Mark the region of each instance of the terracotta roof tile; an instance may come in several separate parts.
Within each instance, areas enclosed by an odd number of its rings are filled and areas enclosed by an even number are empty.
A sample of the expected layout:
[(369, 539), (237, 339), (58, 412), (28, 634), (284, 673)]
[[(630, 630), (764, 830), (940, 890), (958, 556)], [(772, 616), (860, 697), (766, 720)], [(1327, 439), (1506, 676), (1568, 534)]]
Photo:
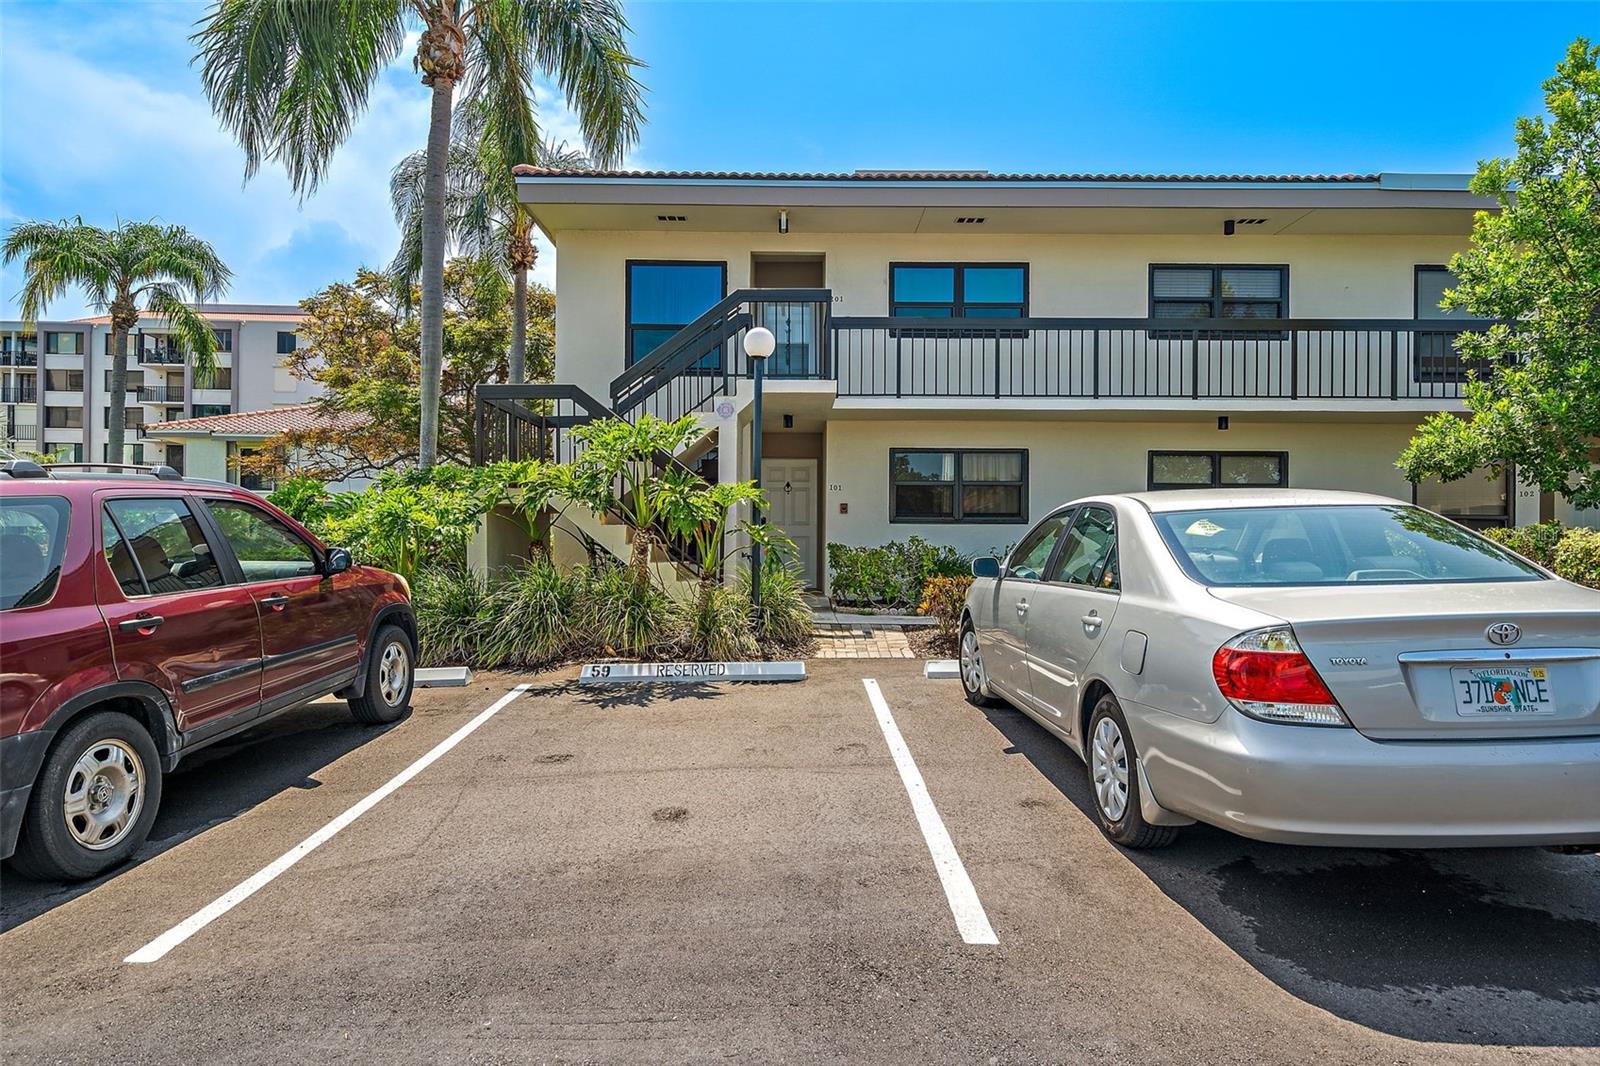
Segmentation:
[(333, 426), (352, 427), (366, 424), (369, 419), (365, 414), (347, 413), (327, 416), (318, 405), (309, 403), (262, 410), (166, 421), (145, 425), (143, 433), (147, 436), (168, 432), (191, 434), (204, 433), (213, 436), (265, 437), (287, 432)]
[(859, 170), (851, 172), (766, 172), (635, 170), (561, 170), (518, 164), (512, 169), (516, 175), (533, 177), (675, 179), (686, 180), (826, 181), (943, 181), (1016, 182), (1247, 183), (1277, 184), (1294, 183), (1376, 183), (1381, 179), (1378, 174), (1302, 175), (1245, 175), (1042, 173), (992, 173), (985, 171), (936, 170)]

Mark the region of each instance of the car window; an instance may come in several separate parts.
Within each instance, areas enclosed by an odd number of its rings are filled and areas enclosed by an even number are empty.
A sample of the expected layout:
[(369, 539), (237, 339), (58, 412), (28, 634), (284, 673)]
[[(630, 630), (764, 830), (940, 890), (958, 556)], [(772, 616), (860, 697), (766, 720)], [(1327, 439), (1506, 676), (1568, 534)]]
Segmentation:
[(131, 499), (120, 498), (107, 501), (106, 507), (126, 541), (150, 594), (181, 592), (221, 586), (223, 582), (218, 563), (193, 512), (184, 500), (176, 498)]
[(1007, 570), (1007, 576), (1033, 580), (1039, 580), (1058, 540), (1062, 534), (1072, 513), (1070, 509), (1050, 516), (1039, 523), (1013, 550)]
[(0, 611), (38, 606), (51, 600), (58, 583), (67, 539), (70, 507), (66, 499), (58, 497), (14, 497), (0, 498)]
[(1101, 507), (1085, 507), (1075, 520), (1048, 579), (1052, 581), (1095, 587), (1118, 588), (1117, 575), (1112, 563), (1116, 547), (1115, 520), (1111, 510)]
[(1223, 586), (1320, 585), (1355, 583), (1391, 584), (1483, 581), (1538, 580), (1545, 576), (1494, 543), (1430, 511), (1402, 505), (1327, 505), (1317, 506), (1237, 508), (1155, 514), (1158, 529), (1181, 565), (1204, 584)]
[(145, 595), (147, 591), (141, 574), (126, 541), (108, 513), (103, 510), (101, 515), (103, 551), (108, 565), (125, 596)]
[(274, 580), (317, 575), (320, 571), (312, 546), (275, 517), (261, 509), (239, 501), (208, 498), (206, 505), (226, 537), (236, 556), (246, 581)]

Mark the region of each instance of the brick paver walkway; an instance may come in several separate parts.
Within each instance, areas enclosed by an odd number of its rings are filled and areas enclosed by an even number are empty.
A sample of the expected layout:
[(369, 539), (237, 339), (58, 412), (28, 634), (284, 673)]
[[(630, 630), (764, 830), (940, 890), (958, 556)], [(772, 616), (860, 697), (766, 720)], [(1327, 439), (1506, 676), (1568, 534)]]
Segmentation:
[(822, 628), (817, 631), (817, 649), (813, 657), (821, 659), (867, 659), (888, 658), (911, 659), (915, 656), (903, 629), (894, 627), (865, 629), (866, 628)]

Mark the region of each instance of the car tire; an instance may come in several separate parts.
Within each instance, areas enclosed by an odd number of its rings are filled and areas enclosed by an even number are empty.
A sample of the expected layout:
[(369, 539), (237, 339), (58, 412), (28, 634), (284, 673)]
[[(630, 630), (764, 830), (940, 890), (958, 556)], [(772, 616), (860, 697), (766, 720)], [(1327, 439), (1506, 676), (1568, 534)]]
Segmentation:
[(1122, 709), (1114, 696), (1108, 693), (1099, 698), (1092, 713), (1084, 745), (1085, 759), (1098, 822), (1109, 840), (1129, 849), (1146, 849), (1167, 846), (1177, 838), (1177, 828), (1168, 826), (1154, 826), (1145, 821), (1140, 804), (1140, 784), (1137, 769), (1137, 752)]
[(33, 786), (11, 867), (19, 874), (38, 881), (77, 881), (92, 878), (128, 860), (147, 839), (159, 808), (163, 788), (159, 751), (144, 726), (124, 713), (99, 710), (73, 722), (54, 740)]
[(991, 707), (999, 703), (989, 686), (975, 630), (970, 619), (964, 619), (960, 630), (958, 658), (959, 673), (965, 697), (968, 702), (979, 707)]
[(408, 635), (398, 626), (384, 625), (375, 633), (368, 659), (366, 683), (361, 696), (347, 700), (352, 716), (361, 724), (376, 725), (394, 723), (407, 713), (415, 679), (415, 650)]

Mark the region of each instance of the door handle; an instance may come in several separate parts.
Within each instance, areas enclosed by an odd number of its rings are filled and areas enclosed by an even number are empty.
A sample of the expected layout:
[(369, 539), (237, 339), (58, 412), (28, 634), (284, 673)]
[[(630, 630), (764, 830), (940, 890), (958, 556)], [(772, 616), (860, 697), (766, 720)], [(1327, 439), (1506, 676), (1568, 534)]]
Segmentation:
[(1015, 607), (1019, 618), (1025, 616), (1029, 606), (1025, 600), (1019, 600)]
[(146, 614), (119, 621), (118, 628), (123, 631), (136, 630), (152, 630), (165, 622), (163, 617)]
[(1082, 623), (1086, 628), (1093, 629), (1099, 628), (1102, 624), (1103, 620), (1099, 617), (1097, 612), (1093, 611), (1081, 618)]
[(279, 594), (271, 596), (265, 597), (259, 603), (276, 611), (282, 611), (289, 601), (289, 597), (286, 595)]

